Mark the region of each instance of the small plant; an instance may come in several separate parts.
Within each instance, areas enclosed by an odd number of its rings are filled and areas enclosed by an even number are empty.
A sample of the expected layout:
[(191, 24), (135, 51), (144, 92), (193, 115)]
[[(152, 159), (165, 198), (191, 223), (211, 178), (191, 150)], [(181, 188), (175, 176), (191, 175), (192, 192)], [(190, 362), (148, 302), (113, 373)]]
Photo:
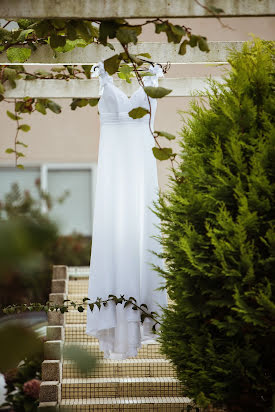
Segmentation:
[(44, 358), (43, 347), (43, 338), (37, 352), (27, 357), (19, 363), (18, 367), (7, 370), (4, 374), (6, 384), (5, 387), (7, 391), (5, 402), (0, 407), (10, 406), (14, 412), (34, 412), (38, 411), (39, 399), (39, 392), (41, 381), (41, 364)]

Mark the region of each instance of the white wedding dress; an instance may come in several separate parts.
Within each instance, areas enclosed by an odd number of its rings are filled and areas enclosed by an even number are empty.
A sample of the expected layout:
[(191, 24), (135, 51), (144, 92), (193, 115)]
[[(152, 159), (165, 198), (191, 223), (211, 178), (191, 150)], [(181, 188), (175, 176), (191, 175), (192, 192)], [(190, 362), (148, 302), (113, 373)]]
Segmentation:
[[(161, 246), (155, 236), (160, 236), (159, 219), (148, 207), (153, 207), (152, 200), (157, 200), (158, 188), (157, 165), (151, 149), (156, 145), (149, 129), (149, 113), (140, 119), (132, 119), (127, 113), (132, 109), (139, 106), (149, 109), (146, 94), (141, 86), (129, 97), (113, 84), (113, 78), (105, 71), (103, 62), (98, 62), (97, 69), (93, 69), (93, 77), (99, 75), (100, 87), (98, 108), (100, 116), (100, 135), (97, 178), (95, 198), (88, 298), (93, 302), (99, 297), (105, 300), (111, 294), (127, 298), (134, 297), (139, 305), (146, 304), (149, 310), (161, 314), (161, 307), (167, 307), (167, 292), (155, 290), (164, 284), (163, 278), (153, 269), (152, 264), (163, 267), (163, 260), (150, 251), (161, 252)], [(132, 305), (116, 304), (110, 301), (106, 306), (102, 305), (100, 311), (96, 305), (92, 312), (88, 305), (86, 333), (99, 339), (99, 349), (104, 352), (104, 358), (123, 359), (136, 356), (141, 344), (155, 341), (156, 337), (152, 331), (153, 321), (147, 317), (142, 325), (140, 318), (140, 310), (132, 310)], [(143, 76), (145, 86), (158, 86), (158, 76), (163, 76), (162, 69), (157, 65), (148, 69), (154, 76)], [(157, 99), (150, 98), (152, 114), (151, 123), (152, 131), (157, 104)]]

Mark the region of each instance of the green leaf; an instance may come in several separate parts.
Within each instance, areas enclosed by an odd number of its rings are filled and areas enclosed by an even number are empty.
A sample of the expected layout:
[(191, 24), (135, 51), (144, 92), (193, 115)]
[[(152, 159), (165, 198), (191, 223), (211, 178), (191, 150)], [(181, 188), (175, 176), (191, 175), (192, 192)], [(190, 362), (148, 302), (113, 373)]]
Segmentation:
[(98, 104), (99, 98), (92, 98), (88, 100), (89, 105), (92, 107), (96, 106)]
[(60, 47), (64, 47), (66, 43), (66, 38), (67, 37), (54, 34), (51, 34), (50, 39), (50, 46), (54, 49)]
[(125, 65), (121, 65), (119, 69), (118, 76), (120, 78), (125, 80), (129, 83), (131, 83), (130, 77), (133, 77), (132, 70), (132, 68), (126, 64)]
[(151, 59), (151, 55), (148, 53), (139, 53), (136, 55), (140, 56), (147, 57), (145, 58)]
[(189, 45), (193, 48), (194, 46), (195, 48), (198, 42), (199, 38), (200, 37), (193, 35), (191, 35), (189, 42)]
[(6, 42), (11, 42), (13, 38), (12, 32), (1, 27), (0, 28), (0, 40), (1, 42), (8, 41)]
[(84, 71), (86, 78), (89, 79), (91, 78), (91, 71), (92, 65), (82, 65), (82, 67)]
[(91, 23), (89, 23), (79, 20), (76, 24), (76, 30), (77, 32), (81, 37), (83, 39), (88, 43), (92, 40), (93, 32), (91, 28)]
[(9, 117), (13, 120), (19, 120), (23, 118), (19, 116), (14, 114), (14, 113), (11, 112), (7, 110), (6, 112)]
[(0, 94), (4, 94), (5, 89), (4, 88), (3, 84), (0, 82)]
[(72, 41), (72, 40), (67, 39), (66, 42), (66, 44), (64, 46), (55, 48), (55, 51), (59, 53), (65, 53), (72, 50), (77, 47), (85, 47), (87, 46), (87, 42), (86, 42), (82, 39), (76, 39)]
[(207, 41), (205, 37), (200, 37), (199, 39), (198, 46), (199, 44), (199, 49), (202, 51), (209, 52), (210, 50), (208, 46)]
[(168, 139), (169, 140), (173, 140), (177, 137), (176, 136), (166, 132), (162, 131), (155, 131), (155, 133), (156, 133), (160, 136), (162, 136)]
[(179, 54), (181, 55), (185, 55), (187, 50), (186, 51), (186, 47), (188, 43), (187, 39), (186, 41), (185, 39), (181, 44), (179, 50)]
[(218, 8), (214, 6), (208, 6), (209, 10), (210, 10), (215, 14), (219, 14), (224, 13), (224, 10), (220, 8)]
[(155, 23), (155, 33), (157, 33), (158, 34), (162, 32), (167, 32), (165, 31), (169, 30), (169, 25), (167, 21), (166, 21), (162, 23)]
[(149, 86), (145, 87), (144, 86), (144, 91), (145, 91), (147, 95), (153, 98), (161, 98), (171, 93), (172, 89), (167, 89), (162, 87), (158, 87)]
[(18, 26), (22, 29), (26, 29), (35, 21), (28, 19), (21, 19), (17, 20), (17, 22)]
[(170, 27), (173, 33), (178, 36), (182, 36), (181, 37), (185, 35), (186, 34), (186, 30), (181, 26), (177, 25), (172, 25), (172, 23)]
[(24, 166), (21, 164), (17, 164), (17, 166), (15, 167), (22, 169), (24, 169)]
[(101, 23), (99, 29), (99, 36), (98, 38), (99, 42), (106, 46), (108, 37), (111, 39), (116, 37), (116, 31), (119, 26), (115, 21), (111, 20), (107, 20), (105, 21), (101, 21)]
[(31, 55), (31, 50), (30, 48), (18, 47), (12, 47), (8, 48), (6, 53), (7, 53), (8, 60), (11, 62), (18, 62), (23, 63), (27, 60), (28, 60)]
[(153, 147), (152, 150), (154, 155), (156, 159), (163, 161), (164, 160), (168, 160), (172, 154), (172, 149), (170, 148), (161, 148)]
[(67, 25), (66, 31), (67, 37), (70, 41), (73, 41), (77, 39), (77, 34), (75, 26), (73, 23), (74, 22), (69, 22)]
[(88, 105), (88, 99), (74, 98), (72, 101), (71, 105), (70, 103), (71, 110), (75, 110), (78, 107), (83, 107)]
[(31, 127), (30, 126), (26, 124), (23, 124), (19, 126), (18, 129), (23, 130), (21, 131), (28, 132), (29, 131)]
[(11, 148), (7, 148), (5, 151), (5, 152), (11, 154), (9, 153), (14, 153), (15, 151), (15, 150)]
[(17, 141), (16, 144), (18, 145), (22, 145), (22, 146), (27, 148), (28, 146), (28, 145), (20, 141)]
[(47, 107), (53, 112), (57, 114), (59, 114), (61, 111), (61, 106), (59, 105), (55, 102), (51, 100), (48, 100), (47, 103)]
[(35, 108), (36, 110), (44, 115), (46, 115), (46, 108), (42, 101), (37, 101), (35, 105)]
[(18, 158), (19, 157), (25, 157), (25, 155), (21, 152), (16, 152)]
[(122, 26), (117, 30), (116, 35), (117, 39), (119, 40), (121, 44), (125, 45), (131, 43), (132, 43), (136, 44), (138, 40), (138, 35), (141, 34), (142, 29), (141, 26)]
[(127, 114), (132, 118), (135, 119), (137, 119), (144, 117), (146, 114), (151, 113), (148, 110), (142, 107), (138, 107), (133, 109)]
[(16, 41), (18, 42), (22, 42), (25, 41), (29, 34), (33, 32), (35, 30), (31, 29), (25, 29), (27, 30), (22, 30), (19, 34), (19, 35)]
[(112, 75), (118, 71), (121, 59), (120, 59), (118, 54), (116, 54), (110, 58), (105, 60), (104, 63), (104, 67), (107, 72), (111, 75)]

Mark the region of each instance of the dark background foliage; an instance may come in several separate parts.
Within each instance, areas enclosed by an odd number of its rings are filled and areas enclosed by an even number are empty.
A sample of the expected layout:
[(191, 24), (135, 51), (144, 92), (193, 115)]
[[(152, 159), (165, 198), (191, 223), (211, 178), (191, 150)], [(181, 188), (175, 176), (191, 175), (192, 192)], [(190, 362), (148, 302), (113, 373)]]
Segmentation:
[(40, 189), (40, 182), (36, 181), (36, 185), (39, 196), (35, 198), (27, 191), (20, 191), (18, 184), (14, 183), (10, 191), (0, 205), (0, 254), (1, 258), (0, 281), (0, 309), (13, 303), (24, 303), (35, 302), (46, 303), (49, 297), (53, 264), (61, 264), (71, 266), (82, 266), (89, 265), (91, 245), (91, 237), (76, 232), (66, 236), (61, 235), (57, 226), (47, 213), (41, 213), (41, 201), (45, 201), (50, 209), (59, 201), (66, 201), (64, 194), (57, 199), (54, 199)]

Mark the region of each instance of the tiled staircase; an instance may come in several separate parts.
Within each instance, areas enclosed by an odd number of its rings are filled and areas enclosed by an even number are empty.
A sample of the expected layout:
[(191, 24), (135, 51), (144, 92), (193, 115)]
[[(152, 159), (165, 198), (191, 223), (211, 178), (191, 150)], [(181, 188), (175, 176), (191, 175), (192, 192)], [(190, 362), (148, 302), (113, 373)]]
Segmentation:
[[(192, 412), (199, 411), (188, 398), (184, 397), (182, 387), (175, 374), (175, 370), (169, 360), (161, 354), (159, 344), (144, 344), (139, 351), (137, 357), (120, 360), (109, 360), (103, 358), (103, 353), (99, 351), (98, 340), (86, 334), (86, 310), (81, 313), (72, 308), (68, 313), (63, 314), (58, 311), (48, 312), (47, 342), (45, 342), (44, 361), (42, 365), (42, 382), (40, 387), (39, 406), (39, 411), (43, 412), (64, 411), (83, 411), (106, 412), (112, 411), (151, 412)], [(63, 304), (63, 299), (68, 299), (81, 304), (83, 297), (87, 297), (88, 285), (89, 267), (80, 267), (76, 268), (58, 265), (53, 267), (52, 292), (48, 298), (52, 303)], [(62, 348), (71, 346), (69, 345), (77, 345), (89, 352), (95, 354), (98, 359), (98, 366), (87, 375), (82, 375), (73, 360), (66, 357), (66, 350), (63, 355)], [(208, 412), (221, 412), (221, 410), (213, 409), (208, 409)]]
[[(63, 359), (62, 366), (61, 391), (61, 405), (75, 411), (153, 411), (164, 412), (173, 411), (178, 412), (187, 410), (190, 400), (182, 395), (181, 385), (175, 376), (175, 372), (170, 362), (159, 352), (159, 344), (146, 344), (140, 349), (137, 357), (124, 360), (111, 360), (103, 358), (103, 353), (99, 351), (98, 340), (85, 334), (87, 311), (80, 313), (75, 310), (65, 314), (65, 340), (64, 345), (78, 344), (89, 352), (95, 353), (99, 360), (99, 367), (83, 378), (73, 362), (69, 359)], [(68, 299), (77, 302), (81, 302), (83, 297), (87, 296), (88, 286), (88, 270), (80, 272), (75, 276), (71, 267), (69, 270), (71, 274), (68, 285)]]

